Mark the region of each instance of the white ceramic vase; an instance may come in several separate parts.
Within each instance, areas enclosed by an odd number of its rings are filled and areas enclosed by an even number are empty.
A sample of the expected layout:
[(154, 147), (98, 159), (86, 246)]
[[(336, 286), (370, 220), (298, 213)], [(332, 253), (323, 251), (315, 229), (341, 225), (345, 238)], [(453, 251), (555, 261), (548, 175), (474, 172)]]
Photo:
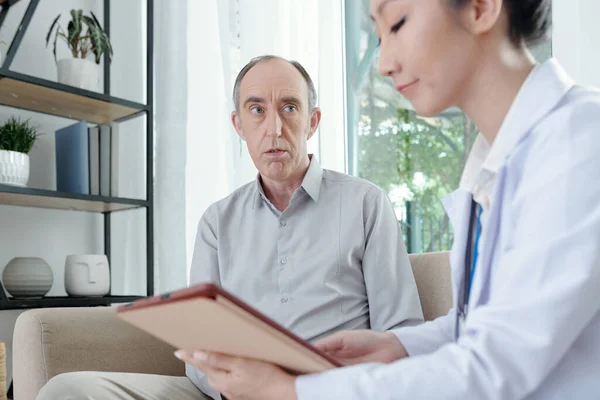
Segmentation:
[(2, 279), (3, 284), (7, 292), (15, 298), (37, 298), (45, 296), (52, 286), (54, 277), (51, 268), (43, 259), (35, 257), (15, 257), (6, 266), (3, 272)]
[(30, 168), (29, 156), (23, 153), (5, 150), (0, 150), (0, 183), (3, 184), (25, 187), (28, 183)]
[(58, 82), (68, 85), (92, 91), (99, 91), (99, 81), (101, 69), (100, 65), (90, 60), (78, 58), (70, 58), (57, 61)]
[(110, 291), (110, 274), (108, 260), (106, 255), (92, 254), (86, 255), (71, 255), (67, 256), (65, 266), (65, 289), (68, 295), (76, 297), (91, 296), (104, 296)]

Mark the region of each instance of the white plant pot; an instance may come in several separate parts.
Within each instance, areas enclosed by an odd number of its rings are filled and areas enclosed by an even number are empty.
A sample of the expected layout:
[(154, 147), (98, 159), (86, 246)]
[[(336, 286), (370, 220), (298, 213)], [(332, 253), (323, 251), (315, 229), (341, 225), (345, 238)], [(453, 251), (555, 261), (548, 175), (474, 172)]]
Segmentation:
[(67, 256), (65, 266), (65, 289), (68, 295), (76, 297), (89, 296), (104, 296), (110, 291), (110, 274), (108, 260), (106, 255), (88, 254), (90, 255), (71, 255)]
[(0, 183), (24, 187), (27, 185), (30, 171), (30, 167), (29, 156), (26, 154), (18, 152), (4, 150), (0, 150)]
[(57, 61), (58, 82), (83, 89), (94, 91), (99, 91), (99, 80), (101, 69), (100, 65), (90, 60), (77, 58), (70, 58)]
[(51, 268), (43, 259), (34, 257), (15, 257), (6, 266), (3, 272), (2, 279), (3, 284), (7, 292), (15, 298), (37, 298), (45, 296), (52, 286), (54, 277)]

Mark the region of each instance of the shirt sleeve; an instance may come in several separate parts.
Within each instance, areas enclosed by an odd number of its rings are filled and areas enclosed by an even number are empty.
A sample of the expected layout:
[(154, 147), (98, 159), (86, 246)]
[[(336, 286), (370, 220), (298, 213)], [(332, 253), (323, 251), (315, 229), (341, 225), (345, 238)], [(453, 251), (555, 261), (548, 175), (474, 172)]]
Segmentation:
[(190, 272), (190, 285), (202, 282), (210, 282), (220, 284), (220, 276), (218, 258), (218, 252), (217, 225), (214, 211), (211, 206), (204, 214), (199, 222), (196, 237)]
[[(220, 284), (220, 277), (218, 259), (218, 254), (217, 225), (212, 208), (209, 208), (202, 217), (198, 225), (190, 272), (190, 285), (202, 282), (211, 282)], [(217, 400), (221, 399), (220, 393), (208, 385), (208, 380), (206, 376), (193, 366), (185, 364), (186, 375), (203, 393)]]
[[(511, 220), (502, 222), (510, 227), (511, 245), (503, 248), (493, 272), (493, 288), (486, 304), (472, 309), (465, 323), (464, 332), (457, 342), (447, 343), (432, 353), (404, 359), (388, 365), (370, 364), (332, 370), (323, 374), (302, 376), (297, 379), (296, 390), (300, 400), (338, 399), (351, 400), (383, 398), (469, 399), (523, 399), (537, 391), (600, 312), (600, 297), (597, 293), (600, 281), (600, 186), (588, 181), (600, 169), (600, 145), (595, 131), (571, 140), (557, 141), (552, 134), (532, 153), (522, 155), (528, 157), (526, 165), (511, 178), (519, 184), (510, 199), (495, 198), (506, 203), (497, 207), (510, 208)], [(571, 135), (575, 129), (565, 130), (564, 134)], [(502, 182), (500, 176), (499, 187), (506, 188)]]
[(364, 210), (365, 220), (365, 233), (366, 241), (362, 264), (363, 272), (368, 299), (371, 329), (379, 331), (384, 331), (402, 326), (408, 326), (420, 324), (424, 319), (416, 284), (403, 238), (401, 229), (392, 205), (386, 193), (378, 188), (373, 188), (365, 198)]
[(455, 336), (456, 318), (456, 309), (452, 308), (447, 315), (440, 317), (436, 319), (417, 326), (403, 327), (392, 331), (403, 345), (409, 356), (413, 357), (434, 352), (445, 344), (453, 341)]

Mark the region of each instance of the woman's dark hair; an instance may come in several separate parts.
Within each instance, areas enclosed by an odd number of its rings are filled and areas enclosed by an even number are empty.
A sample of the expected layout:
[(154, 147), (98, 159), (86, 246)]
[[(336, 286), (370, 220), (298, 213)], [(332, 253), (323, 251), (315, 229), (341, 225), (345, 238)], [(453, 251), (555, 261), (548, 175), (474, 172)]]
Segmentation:
[[(515, 45), (519, 45), (524, 42), (528, 45), (536, 44), (541, 41), (545, 40), (551, 24), (551, 0), (504, 0), (504, 5), (508, 13), (509, 23), (509, 36), (511, 40)], [(459, 8), (472, 0), (449, 0), (451, 4), (454, 8)]]

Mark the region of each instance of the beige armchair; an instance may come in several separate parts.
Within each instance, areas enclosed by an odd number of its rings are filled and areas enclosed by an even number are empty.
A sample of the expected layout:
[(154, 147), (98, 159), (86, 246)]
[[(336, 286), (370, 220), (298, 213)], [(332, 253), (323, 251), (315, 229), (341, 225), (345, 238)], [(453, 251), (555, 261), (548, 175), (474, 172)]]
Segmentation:
[[(90, 370), (99, 371), (131, 372), (180, 376), (185, 374), (184, 365), (173, 356), (173, 348), (117, 318), (114, 308), (58, 308), (29, 310), (20, 315), (15, 326), (13, 345), (14, 358), (13, 369), (14, 400), (34, 400), (42, 386), (52, 377), (65, 372)], [(426, 321), (447, 313), (451, 306), (452, 302), (448, 253), (430, 253), (410, 256), (411, 261)]]

